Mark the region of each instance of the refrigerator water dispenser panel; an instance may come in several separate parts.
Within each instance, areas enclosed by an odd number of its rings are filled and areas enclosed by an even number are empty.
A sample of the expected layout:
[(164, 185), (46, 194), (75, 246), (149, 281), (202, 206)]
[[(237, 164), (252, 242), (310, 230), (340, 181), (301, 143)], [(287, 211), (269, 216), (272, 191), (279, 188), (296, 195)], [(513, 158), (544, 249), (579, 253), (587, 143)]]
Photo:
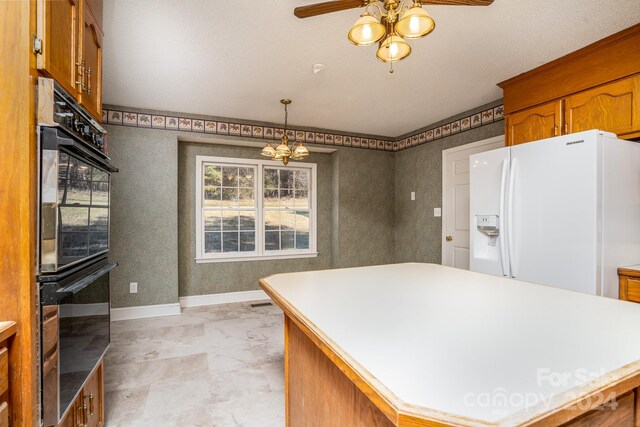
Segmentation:
[(495, 246), (497, 239), (499, 235), (499, 217), (496, 215), (476, 215), (476, 219), (477, 229), (483, 234), (489, 238), (488, 243), (491, 246)]

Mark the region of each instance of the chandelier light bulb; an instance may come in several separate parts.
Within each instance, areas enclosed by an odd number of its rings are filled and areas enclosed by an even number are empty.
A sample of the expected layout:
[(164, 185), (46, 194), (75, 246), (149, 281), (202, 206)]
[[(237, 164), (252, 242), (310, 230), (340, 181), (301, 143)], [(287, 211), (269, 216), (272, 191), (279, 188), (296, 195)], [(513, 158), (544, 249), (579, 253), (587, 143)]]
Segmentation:
[(420, 21), (418, 17), (416, 16), (411, 16), (409, 26), (412, 33), (416, 33), (419, 31), (420, 27)]
[(392, 42), (389, 47), (390, 53), (390, 58), (393, 60), (395, 60), (398, 54), (399, 47), (398, 46), (397, 42)]
[(372, 35), (372, 31), (371, 26), (370, 24), (364, 24), (362, 28), (362, 37), (367, 40), (370, 40)]

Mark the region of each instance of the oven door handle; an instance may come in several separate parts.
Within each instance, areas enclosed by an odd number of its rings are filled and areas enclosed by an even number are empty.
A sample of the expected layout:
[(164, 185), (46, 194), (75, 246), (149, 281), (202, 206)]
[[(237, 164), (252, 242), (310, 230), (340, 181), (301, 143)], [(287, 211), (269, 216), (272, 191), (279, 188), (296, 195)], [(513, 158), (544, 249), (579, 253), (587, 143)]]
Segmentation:
[(74, 295), (99, 278), (107, 273), (119, 264), (115, 262), (106, 265), (87, 276), (76, 282), (66, 287), (58, 289), (56, 293), (61, 298), (63, 298)]
[(113, 166), (104, 160), (100, 156), (92, 154), (90, 150), (86, 148), (81, 146), (80, 143), (72, 139), (58, 136), (58, 145), (61, 146), (67, 147), (75, 152), (85, 156), (89, 155), (91, 160), (96, 163), (110, 172), (118, 172), (118, 169)]

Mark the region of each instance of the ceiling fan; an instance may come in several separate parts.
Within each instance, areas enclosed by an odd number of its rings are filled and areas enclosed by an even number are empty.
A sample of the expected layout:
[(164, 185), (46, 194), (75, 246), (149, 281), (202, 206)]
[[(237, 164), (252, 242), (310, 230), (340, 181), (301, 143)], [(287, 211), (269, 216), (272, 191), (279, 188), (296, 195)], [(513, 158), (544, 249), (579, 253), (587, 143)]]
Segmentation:
[(336, 0), (294, 8), (294, 15), (301, 19), (339, 11), (363, 7), (364, 11), (349, 32), (348, 37), (351, 42), (358, 46), (367, 46), (378, 43), (379, 47), (376, 55), (381, 61), (392, 64), (405, 58), (411, 53), (411, 46), (404, 40), (423, 37), (432, 32), (435, 27), (435, 22), (422, 7), (423, 4), (434, 5), (487, 6), (492, 4), (494, 0), (412, 0), (412, 5), (408, 6), (408, 0)]

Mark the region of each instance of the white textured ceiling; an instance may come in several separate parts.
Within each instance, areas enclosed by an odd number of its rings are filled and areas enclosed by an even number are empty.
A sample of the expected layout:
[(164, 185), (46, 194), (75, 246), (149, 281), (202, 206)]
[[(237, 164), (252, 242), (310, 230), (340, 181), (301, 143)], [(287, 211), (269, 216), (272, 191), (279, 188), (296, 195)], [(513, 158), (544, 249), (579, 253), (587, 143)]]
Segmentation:
[[(495, 84), (637, 23), (640, 17), (640, 0), (496, 0), (490, 7), (425, 6), (436, 21), (436, 30), (426, 38), (412, 42), (413, 51), (408, 59), (395, 65), (395, 73), (390, 75), (388, 65), (377, 61), (374, 47), (356, 47), (347, 42), (346, 33), (360, 13), (357, 9), (301, 20), (293, 16), (293, 7), (315, 3), (308, 0), (105, 0), (104, 20), (104, 102), (110, 104), (272, 122), (282, 122), (281, 98), (290, 97), (294, 102), (290, 109), (290, 124), (382, 135), (394, 137), (499, 98), (502, 93)], [(327, 70), (315, 76), (312, 72), (313, 63), (324, 63)]]

